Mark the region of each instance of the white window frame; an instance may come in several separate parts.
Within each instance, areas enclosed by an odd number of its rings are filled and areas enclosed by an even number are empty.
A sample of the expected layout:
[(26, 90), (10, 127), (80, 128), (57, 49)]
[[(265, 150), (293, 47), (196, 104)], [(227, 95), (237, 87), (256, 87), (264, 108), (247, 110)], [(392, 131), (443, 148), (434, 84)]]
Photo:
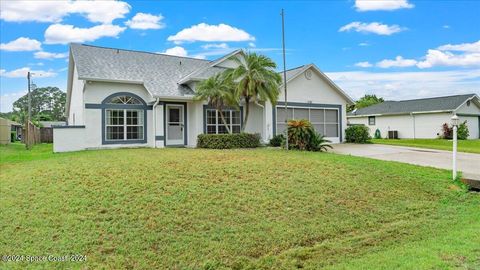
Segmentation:
[[(115, 109), (111, 108), (113, 109), (105, 109), (105, 141), (131, 141), (144, 140), (145, 135), (144, 120), (145, 122), (144, 115), (144, 110), (138, 109)], [(109, 111), (123, 111), (123, 124), (121, 125), (116, 125), (108, 124), (108, 121)], [(123, 127), (123, 139), (108, 139), (108, 127)], [(141, 138), (129, 139), (127, 137), (127, 133), (128, 127), (141, 127), (142, 129), (142, 134)], [(136, 125), (131, 124), (127, 124), (127, 111), (136, 111), (138, 114), (139, 120)]]
[[(292, 108), (292, 119), (298, 120), (300, 120), (295, 118), (295, 109), (307, 109), (308, 111), (308, 120), (310, 121), (312, 125), (323, 125), (323, 131), (321, 134), (325, 136), (326, 134), (326, 125), (329, 124), (336, 124), (337, 126), (337, 137), (332, 137), (330, 138), (335, 138), (340, 137), (340, 123), (341, 119), (340, 118), (339, 109), (337, 108), (321, 107), (313, 107), (291, 106), (287, 106), (287, 110)], [(323, 110), (323, 123), (321, 122), (311, 122), (311, 110)], [(325, 111), (328, 110), (335, 110), (337, 113), (337, 122), (326, 122), (326, 115)], [(285, 124), (285, 119), (279, 119), (278, 116), (278, 109), (285, 109), (285, 107), (283, 106), (277, 106), (276, 109), (276, 129), (278, 132), (278, 124)], [(288, 116), (288, 111), (284, 113)], [(281, 134), (279, 133), (277, 132), (277, 134)]]
[[(205, 130), (206, 134), (224, 134), (218, 132), (219, 130), (219, 126), (224, 126), (224, 124), (222, 120), (218, 110), (214, 109), (206, 109), (206, 116), (205, 118), (206, 122), (206, 126)], [(229, 112), (229, 127), (233, 134), (233, 129), (234, 125), (239, 127), (239, 134), (241, 131), (242, 118), (241, 111), (239, 110), (225, 109), (227, 110), (222, 110), (222, 112)], [(216, 118), (215, 124), (209, 124), (208, 121), (208, 116), (210, 111), (215, 111), (215, 120)], [(233, 113), (231, 112), (237, 112), (240, 116), (240, 120), (239, 124), (233, 124)], [(209, 133), (208, 131), (208, 127), (213, 127), (211, 126), (215, 126), (215, 133)]]

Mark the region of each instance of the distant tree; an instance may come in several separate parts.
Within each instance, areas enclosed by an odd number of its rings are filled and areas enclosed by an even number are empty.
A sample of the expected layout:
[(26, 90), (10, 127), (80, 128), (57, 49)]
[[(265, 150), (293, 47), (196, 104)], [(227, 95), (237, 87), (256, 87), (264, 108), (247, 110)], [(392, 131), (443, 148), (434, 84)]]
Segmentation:
[(353, 109), (358, 109), (370, 106), (376, 104), (384, 102), (384, 99), (380, 97), (380, 98), (375, 95), (369, 95), (367, 94), (358, 100), (355, 104), (348, 107), (347, 110), (349, 112), (355, 110)]
[[(64, 114), (66, 99), (66, 93), (55, 87), (43, 87), (35, 89), (31, 93), (31, 106), (32, 120), (43, 121), (61, 121), (65, 120)], [(22, 122), (28, 114), (28, 94), (26, 94), (13, 103), (13, 116)]]

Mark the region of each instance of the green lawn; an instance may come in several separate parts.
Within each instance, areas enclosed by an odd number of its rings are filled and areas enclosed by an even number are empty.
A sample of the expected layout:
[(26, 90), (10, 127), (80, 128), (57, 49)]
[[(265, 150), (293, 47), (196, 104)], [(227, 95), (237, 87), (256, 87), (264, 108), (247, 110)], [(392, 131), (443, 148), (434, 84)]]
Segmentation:
[(273, 149), (243, 150), (159, 149), (133, 149), (90, 151), (65, 154), (51, 154), (49, 145), (36, 146), (30, 154), (17, 145), (0, 147), (0, 254), (39, 255), (56, 255), (81, 254), (87, 256), (87, 262), (27, 263), (0, 262), (0, 269), (51, 268), (88, 269), (316, 269), (480, 269), (480, 244), (479, 194), (467, 192), (451, 183), (449, 171), (391, 162), (325, 153), (289, 152)]
[[(444, 150), (452, 150), (452, 140), (434, 139), (372, 139), (373, 143), (380, 144), (396, 145), (405, 146), (425, 148)], [(465, 152), (476, 153), (480, 153), (480, 139), (474, 140), (459, 140), (457, 145), (458, 151)]]

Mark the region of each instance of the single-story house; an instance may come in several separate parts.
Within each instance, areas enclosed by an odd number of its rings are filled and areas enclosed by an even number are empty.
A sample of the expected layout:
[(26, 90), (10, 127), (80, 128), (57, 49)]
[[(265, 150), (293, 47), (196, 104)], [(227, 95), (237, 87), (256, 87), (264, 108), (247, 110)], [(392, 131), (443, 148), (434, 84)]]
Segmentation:
[[(195, 147), (198, 135), (204, 133), (226, 133), (225, 129), (219, 119), (217, 111), (203, 102), (194, 99), (195, 87), (198, 82), (227, 69), (237, 67), (230, 57), (237, 57), (244, 52), (238, 49), (214, 61), (137, 51), (109, 48), (78, 44), (71, 44), (69, 54), (66, 112), (68, 118), (67, 125), (62, 127), (54, 127), (54, 152), (100, 148), (123, 147), (153, 147), (184, 146)], [(343, 141), (346, 124), (346, 106), (353, 103), (352, 99), (313, 64), (308, 64), (287, 71), (288, 103), (288, 114), (290, 118), (309, 119), (317, 130), (336, 143)], [(283, 87), (278, 103), (274, 106), (268, 102), (252, 103), (248, 124), (244, 127), (246, 132), (259, 133), (265, 143), (276, 134), (282, 133), (285, 128), (284, 120), (285, 116)], [(243, 122), (243, 103), (238, 110), (226, 110), (226, 116), (233, 132), (240, 132)]]
[(11, 141), (11, 133), (15, 131), (16, 137), (15, 139), (19, 140), (21, 137), (22, 132), (22, 128), (23, 128), (21, 124), (10, 120), (9, 119), (1, 118), (0, 116), (0, 144), (9, 144)]
[(442, 135), (442, 127), (444, 123), (451, 125), (451, 117), (455, 114), (460, 118), (460, 122), (466, 121), (469, 131), (469, 135), (468, 139), (478, 139), (480, 135), (480, 103), (479, 96), (475, 94), (467, 94), (463, 95), (459, 95), (429, 98), (398, 101), (388, 101), (356, 110), (347, 114), (348, 122), (349, 125), (362, 124), (369, 127), (372, 138), (378, 128), (382, 138), (387, 137), (389, 131), (398, 131), (398, 138), (436, 138)]

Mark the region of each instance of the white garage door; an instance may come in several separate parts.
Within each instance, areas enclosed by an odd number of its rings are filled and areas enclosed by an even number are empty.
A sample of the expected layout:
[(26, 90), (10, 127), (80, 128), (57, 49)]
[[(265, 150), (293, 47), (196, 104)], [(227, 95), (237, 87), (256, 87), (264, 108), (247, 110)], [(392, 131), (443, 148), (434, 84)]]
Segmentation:
[[(339, 138), (340, 131), (339, 122), (339, 110), (330, 108), (315, 108), (293, 107), (287, 107), (288, 119), (294, 119), (296, 120), (305, 119), (309, 120), (312, 124), (316, 131), (328, 138)], [(276, 134), (280, 134), (285, 132), (286, 125), (285, 124), (285, 107), (276, 107)]]

